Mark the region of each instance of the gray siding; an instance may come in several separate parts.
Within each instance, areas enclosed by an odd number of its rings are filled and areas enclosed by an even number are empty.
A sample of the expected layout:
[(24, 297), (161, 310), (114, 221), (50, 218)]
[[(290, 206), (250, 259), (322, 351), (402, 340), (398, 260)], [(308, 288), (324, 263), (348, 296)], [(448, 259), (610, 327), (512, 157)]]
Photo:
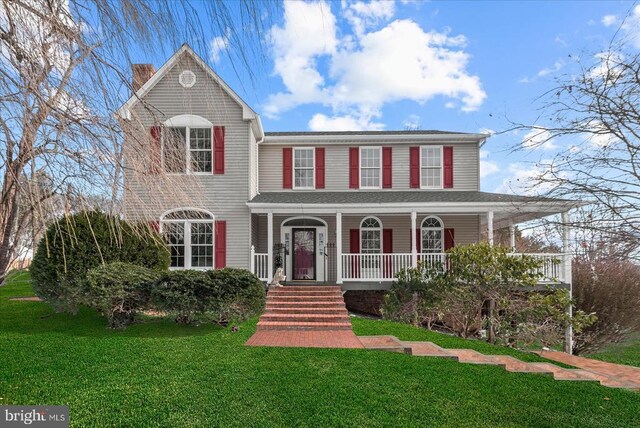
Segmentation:
[[(439, 215), (446, 228), (454, 228), (455, 245), (475, 243), (479, 241), (479, 217), (475, 215)], [(382, 223), (384, 229), (393, 228), (393, 252), (398, 253), (410, 253), (410, 232), (411, 226), (410, 213), (405, 215), (386, 215), (376, 216)], [(343, 252), (347, 254), (350, 250), (350, 229), (359, 229), (361, 221), (367, 216), (357, 215), (342, 215), (343, 230), (342, 234)], [(267, 215), (259, 215), (254, 223), (257, 229), (254, 233), (254, 244), (258, 253), (267, 253)], [(328, 243), (336, 243), (336, 219), (334, 215), (324, 215), (314, 216), (310, 213), (308, 216), (318, 217), (326, 222), (328, 226), (327, 237)], [(282, 222), (293, 216), (274, 215), (274, 243), (280, 243), (280, 231)], [(418, 213), (417, 222), (418, 228), (424, 218), (429, 215), (425, 213)]]
[[(404, 190), (410, 190), (409, 173), (409, 147), (420, 145), (419, 143), (403, 144), (360, 143), (323, 145), (320, 141), (313, 146), (325, 147), (325, 191), (349, 191), (349, 147), (364, 145), (389, 146), (393, 147), (392, 156), (393, 163), (392, 170), (393, 189), (385, 189), (381, 191)], [(479, 190), (478, 145), (474, 143), (446, 143), (445, 146), (453, 146), (454, 168), (454, 188), (442, 191), (458, 190), (475, 191)], [(259, 188), (261, 192), (283, 191), (282, 186), (282, 145), (268, 144), (260, 144), (259, 151), (260, 160), (259, 167)], [(291, 147), (296, 147), (295, 143)]]
[[(126, 139), (125, 152), (128, 167), (125, 174), (125, 214), (128, 219), (146, 221), (159, 218), (165, 211), (181, 207), (194, 207), (209, 210), (220, 220), (227, 221), (227, 266), (248, 268), (251, 224), (250, 214), (246, 202), (251, 196), (256, 186), (255, 182), (250, 181), (250, 157), (251, 135), (248, 122), (243, 121), (241, 107), (189, 57), (185, 55), (147, 95), (142, 102), (137, 104), (132, 112), (131, 133)], [(149, 126), (180, 114), (191, 114), (203, 117), (218, 126), (225, 126), (225, 175), (147, 175), (143, 160), (139, 168), (134, 160), (148, 156), (148, 150), (145, 146)], [(185, 89), (178, 82), (179, 73), (186, 69), (192, 70), (196, 75), (197, 83), (191, 88)], [(143, 132), (143, 138), (135, 132)]]

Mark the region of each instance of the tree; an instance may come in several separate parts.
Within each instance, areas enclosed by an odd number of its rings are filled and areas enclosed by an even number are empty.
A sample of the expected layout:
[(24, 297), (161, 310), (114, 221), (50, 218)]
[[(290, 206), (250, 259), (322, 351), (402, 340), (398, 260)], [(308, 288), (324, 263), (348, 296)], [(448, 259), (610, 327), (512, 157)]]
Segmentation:
[[(533, 189), (544, 189), (547, 196), (582, 200), (594, 204), (594, 220), (589, 227), (606, 233), (619, 243), (624, 241), (637, 248), (640, 242), (640, 53), (614, 40), (606, 52), (576, 59), (575, 64), (576, 69), (556, 79), (556, 85), (538, 99), (542, 102), (540, 121), (533, 125), (516, 124), (515, 128), (529, 131), (520, 147), (526, 150), (546, 144), (552, 140), (566, 142), (563, 149), (549, 161), (541, 161), (538, 166), (539, 173), (528, 185)], [(637, 257), (638, 253), (629, 252), (630, 256)]]
[[(44, 203), (53, 197), (64, 198), (68, 187), (90, 199), (101, 197), (109, 202), (106, 209), (116, 212), (122, 188), (122, 129), (112, 113), (131, 95), (132, 87), (129, 77), (132, 50), (137, 47), (151, 54), (166, 45), (175, 47), (187, 40), (195, 40), (196, 47), (206, 51), (205, 27), (225, 36), (228, 43), (243, 48), (233, 50), (236, 66), (244, 66), (249, 74), (257, 68), (250, 63), (251, 52), (260, 47), (262, 30), (268, 25), (270, 15), (262, 13), (276, 6), (271, 3), (257, 3), (247, 0), (237, 3), (211, 2), (192, 2), (188, 0), (125, 0), (114, 2), (94, 0), (0, 0), (0, 151), (0, 280), (19, 251), (21, 234), (29, 220), (36, 217)], [(44, 190), (31, 185), (37, 176), (46, 176), (50, 181)]]

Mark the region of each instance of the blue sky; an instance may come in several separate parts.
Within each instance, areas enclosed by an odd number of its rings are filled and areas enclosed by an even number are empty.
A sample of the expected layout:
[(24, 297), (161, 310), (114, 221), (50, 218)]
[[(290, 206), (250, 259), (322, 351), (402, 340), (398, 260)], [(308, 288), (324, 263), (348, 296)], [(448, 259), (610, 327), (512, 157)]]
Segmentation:
[[(500, 131), (509, 128), (509, 120), (531, 124), (539, 114), (535, 98), (554, 86), (554, 78), (575, 70), (575, 58), (589, 62), (596, 53), (604, 51), (617, 30), (629, 36), (639, 49), (640, 7), (631, 2), (614, 1), (514, 2), (440, 2), (388, 1), (378, 2), (287, 2), (272, 18), (273, 25), (264, 38), (268, 47), (254, 84), (244, 85), (239, 82), (247, 77), (243, 69), (232, 67), (234, 45), (221, 34), (209, 34), (208, 52), (200, 52), (229, 84), (260, 113), (266, 131), (373, 129), (394, 130), (412, 128), (476, 132), (486, 130)], [(510, 148), (524, 139), (524, 133), (509, 133), (490, 138), (482, 150), (482, 190), (524, 193), (528, 176), (535, 173), (535, 161), (549, 158), (572, 142), (554, 142), (531, 150), (512, 153)], [(161, 65), (163, 58), (147, 59)], [(632, 15), (622, 24), (627, 13)]]

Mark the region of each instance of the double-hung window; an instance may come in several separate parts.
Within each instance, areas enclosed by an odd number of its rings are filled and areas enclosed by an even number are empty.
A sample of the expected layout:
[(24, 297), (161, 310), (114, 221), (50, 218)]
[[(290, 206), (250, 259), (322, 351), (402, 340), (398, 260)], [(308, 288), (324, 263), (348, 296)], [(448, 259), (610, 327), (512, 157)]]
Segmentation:
[(360, 147), (360, 188), (365, 189), (377, 189), (381, 188), (382, 162), (381, 147)]
[(165, 215), (161, 221), (162, 232), (169, 247), (171, 258), (170, 266), (174, 269), (187, 269), (191, 268), (210, 269), (214, 267), (214, 241), (213, 218), (210, 214), (198, 211), (175, 211)]
[(293, 170), (294, 176), (294, 188), (303, 189), (313, 189), (315, 186), (314, 176), (315, 178), (315, 152), (314, 148), (294, 148), (293, 152), (294, 154), (294, 166)]
[(212, 140), (212, 124), (207, 120), (198, 116), (188, 115), (180, 115), (166, 121), (163, 133), (163, 153), (162, 158), (164, 170), (168, 173), (181, 174), (211, 174), (213, 169)]
[(420, 162), (421, 184), (421, 188), (432, 189), (439, 189), (443, 187), (443, 153), (442, 146), (422, 146), (421, 149)]

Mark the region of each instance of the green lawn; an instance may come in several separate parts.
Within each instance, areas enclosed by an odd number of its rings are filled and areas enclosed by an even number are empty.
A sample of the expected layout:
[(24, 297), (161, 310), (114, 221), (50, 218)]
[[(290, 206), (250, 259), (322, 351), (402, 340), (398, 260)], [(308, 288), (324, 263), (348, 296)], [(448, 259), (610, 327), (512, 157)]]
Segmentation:
[(631, 336), (621, 343), (611, 345), (594, 354), (588, 355), (589, 357), (614, 363), (631, 365), (633, 366), (640, 367), (640, 332)]
[[(215, 327), (181, 327), (167, 320), (154, 320), (133, 326), (123, 332), (108, 331), (105, 322), (92, 311), (84, 309), (76, 316), (53, 314), (45, 303), (8, 301), (7, 297), (30, 295), (28, 277), (12, 277), (12, 283), (0, 288), (0, 404), (68, 404), (70, 408), (72, 426), (165, 426), (170, 427), (193, 426), (305, 426), (538, 427), (639, 427), (640, 393), (605, 388), (593, 383), (557, 382), (546, 376), (508, 373), (496, 366), (464, 365), (453, 361), (363, 350), (299, 349), (285, 348), (249, 348), (242, 345), (254, 331), (256, 320), (242, 324), (238, 333)], [(356, 319), (353, 326), (358, 334), (394, 334), (403, 339), (431, 340), (445, 346), (468, 346), (488, 352), (508, 352), (528, 359), (533, 357), (474, 341), (467, 341), (388, 322)]]

